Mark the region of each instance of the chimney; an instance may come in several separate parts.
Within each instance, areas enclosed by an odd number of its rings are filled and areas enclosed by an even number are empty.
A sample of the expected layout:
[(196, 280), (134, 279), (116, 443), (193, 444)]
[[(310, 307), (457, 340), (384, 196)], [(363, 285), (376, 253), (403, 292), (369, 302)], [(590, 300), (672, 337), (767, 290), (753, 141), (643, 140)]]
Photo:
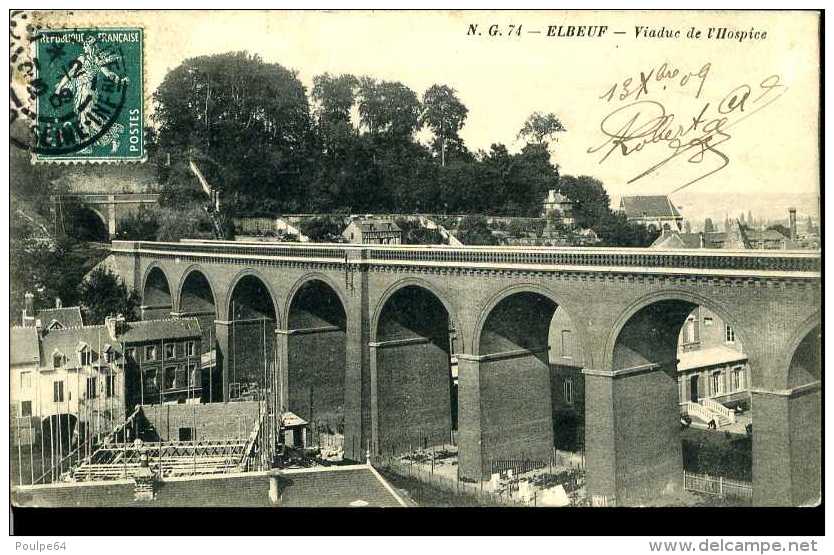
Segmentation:
[(22, 323), (24, 327), (29, 327), (33, 326), (35, 322), (34, 301), (34, 295), (30, 292), (26, 292), (24, 296), (24, 309), (22, 313)]
[(62, 308), (62, 299), (61, 301), (60, 297), (56, 297), (55, 300), (55, 308), (58, 309)]
[(796, 208), (792, 207), (789, 210), (789, 220), (790, 240), (796, 240), (797, 236), (796, 213)]
[(700, 232), (699, 235), (699, 247), (703, 249), (704, 247), (705, 249), (705, 234), (704, 232)]
[(120, 314), (115, 316), (107, 316), (105, 319), (105, 325), (110, 336), (114, 341), (124, 330), (125, 324), (125, 320), (124, 315)]

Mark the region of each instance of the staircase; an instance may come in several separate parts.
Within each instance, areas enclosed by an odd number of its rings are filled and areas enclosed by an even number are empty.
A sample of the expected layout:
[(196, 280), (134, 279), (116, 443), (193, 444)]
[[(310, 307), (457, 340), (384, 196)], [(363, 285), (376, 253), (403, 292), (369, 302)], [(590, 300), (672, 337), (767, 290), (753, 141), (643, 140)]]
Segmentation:
[(734, 413), (722, 405), (710, 399), (700, 399), (701, 403), (697, 403), (690, 401), (685, 402), (681, 404), (681, 414), (684, 414), (701, 423), (707, 425), (714, 420), (716, 424), (717, 429), (735, 422), (735, 417)]

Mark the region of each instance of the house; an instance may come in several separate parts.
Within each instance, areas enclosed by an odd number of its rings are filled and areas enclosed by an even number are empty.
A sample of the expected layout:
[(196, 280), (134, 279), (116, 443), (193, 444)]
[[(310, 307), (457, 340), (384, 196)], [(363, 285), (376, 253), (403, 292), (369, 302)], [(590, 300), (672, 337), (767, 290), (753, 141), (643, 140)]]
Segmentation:
[(684, 228), (684, 219), (669, 197), (664, 195), (642, 196), (622, 196), (619, 209), (625, 214), (629, 222), (642, 224), (651, 229), (660, 231), (666, 229), (681, 232)]
[(573, 202), (558, 190), (550, 189), (543, 203), (542, 217), (547, 218), (554, 214), (558, 216), (559, 222), (566, 226), (571, 227), (575, 224), (573, 212)]
[(401, 244), (402, 240), (402, 231), (393, 221), (367, 217), (365, 218), (358, 218), (351, 221), (342, 233), (342, 237), (351, 243), (358, 244), (377, 244), (382, 245)]
[(40, 364), (40, 350), (37, 330), (33, 327), (12, 327), (10, 331), (10, 340), (13, 347), (10, 351), (10, 390), (18, 394), (11, 399), (10, 417), (12, 445), (30, 445), (34, 439), (33, 428), (37, 426), (33, 421), (37, 371)]
[(11, 334), (11, 411), (17, 418), (11, 427), (25, 428), (23, 419), (35, 435), (47, 421), (54, 441), (66, 443), (81, 434), (109, 432), (124, 419), (136, 404), (200, 402), (204, 397), (200, 352), (201, 331), (197, 318), (126, 322), (123, 316), (107, 317), (103, 325), (13, 327)]
[(699, 403), (705, 399), (711, 399), (722, 404), (734, 404), (749, 399), (750, 373), (747, 355), (744, 354), (742, 342), (737, 338), (733, 327), (705, 307), (698, 306), (688, 316), (682, 327), (678, 340), (678, 366), (679, 403), (683, 404), (688, 402)]
[(729, 227), (726, 232), (711, 232), (685, 233), (673, 230), (665, 229), (650, 247), (652, 248), (665, 249), (693, 249), (698, 248), (731, 249), (743, 250), (747, 249), (772, 250), (797, 249), (797, 243), (774, 229), (758, 230), (746, 227), (735, 219), (728, 223)]

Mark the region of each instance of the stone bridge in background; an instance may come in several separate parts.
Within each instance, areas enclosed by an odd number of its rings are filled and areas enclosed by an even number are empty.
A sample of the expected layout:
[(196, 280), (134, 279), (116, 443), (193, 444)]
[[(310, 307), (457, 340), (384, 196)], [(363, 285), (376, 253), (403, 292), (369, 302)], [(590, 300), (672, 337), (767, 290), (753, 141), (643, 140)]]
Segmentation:
[(451, 426), (450, 358), (458, 360), (457, 436), (461, 477), (477, 479), (488, 475), (492, 459), (547, 458), (553, 446), (552, 379), (548, 357), (550, 321), (558, 306), (571, 317), (585, 363), (585, 447), (588, 493), (608, 503), (629, 504), (683, 482), (676, 366), (677, 336), (688, 314), (697, 304), (709, 308), (735, 329), (749, 359), (752, 386), (754, 502), (758, 505), (795, 505), (820, 497), (820, 388), (821, 266), (819, 252), (682, 250), (657, 252), (645, 249), (370, 246), (188, 241), (169, 243), (115, 241), (111, 244), (119, 274), (143, 296), (143, 318), (184, 315), (200, 317), (206, 336), (217, 349), (224, 401), (242, 384), (264, 379), (267, 361), (276, 363), (282, 406), (305, 417), (344, 419), (346, 457), (363, 461), (366, 448), (382, 451), (447, 442)]
[(153, 207), (158, 206), (159, 193), (141, 193), (125, 192), (119, 193), (73, 192), (50, 197), (53, 215), (58, 214), (64, 205), (69, 205), (73, 204), (80, 205), (93, 212), (102, 223), (107, 231), (109, 240), (113, 238), (117, 232), (118, 222), (131, 214), (135, 214), (143, 206)]

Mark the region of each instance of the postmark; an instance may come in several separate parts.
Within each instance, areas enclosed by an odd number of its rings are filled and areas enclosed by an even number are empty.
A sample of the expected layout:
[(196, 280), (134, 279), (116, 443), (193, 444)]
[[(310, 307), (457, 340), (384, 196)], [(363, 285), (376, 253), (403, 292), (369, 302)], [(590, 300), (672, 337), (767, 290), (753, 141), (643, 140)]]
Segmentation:
[(46, 29), (36, 31), (32, 38), (34, 80), (29, 88), (35, 98), (31, 129), (30, 147), (35, 162), (100, 162), (141, 161), (146, 158), (143, 131), (144, 112), (143, 99), (143, 30), (139, 28), (77, 28), (73, 29)]

